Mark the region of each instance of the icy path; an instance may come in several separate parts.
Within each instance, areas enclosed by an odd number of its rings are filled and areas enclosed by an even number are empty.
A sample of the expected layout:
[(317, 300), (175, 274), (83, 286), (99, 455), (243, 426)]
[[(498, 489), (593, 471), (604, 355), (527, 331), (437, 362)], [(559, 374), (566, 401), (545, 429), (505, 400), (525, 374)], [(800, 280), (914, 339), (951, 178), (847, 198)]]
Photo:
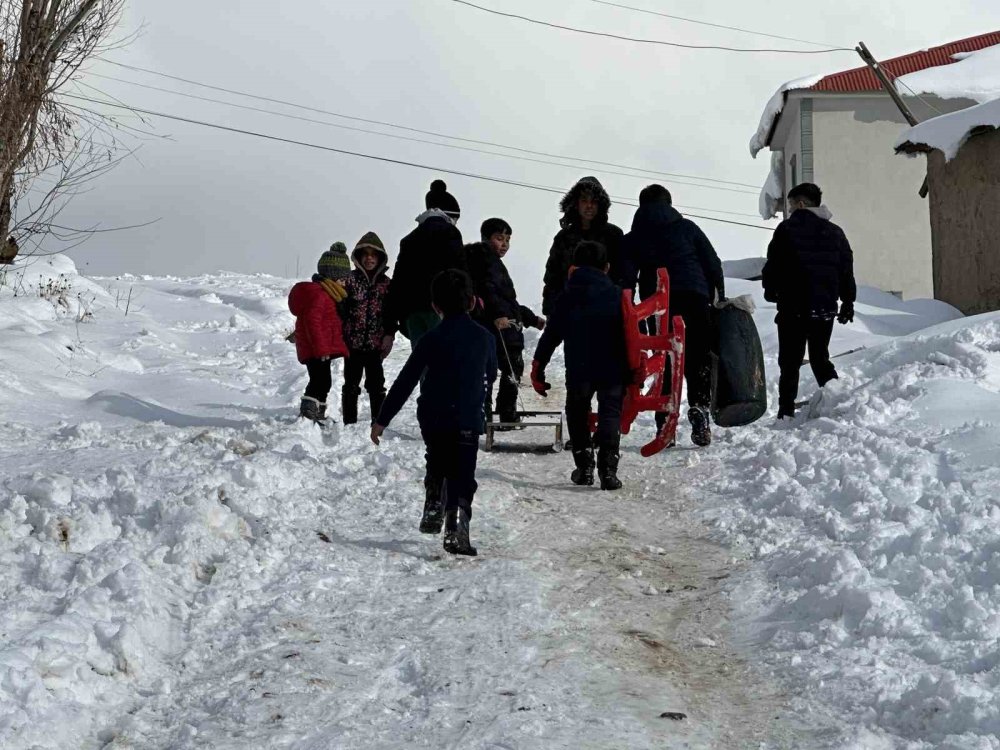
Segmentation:
[[(288, 324), (282, 280), (226, 275), (201, 279), (136, 281), (138, 311), (122, 317), (109, 302), (88, 328), (58, 319), (39, 324), (39, 307), (1, 319), (11, 345), (0, 356), (10, 384), (0, 428), (3, 497), (0, 503), (0, 692), (0, 744), (6, 748), (595, 748), (816, 748), (785, 711), (787, 697), (752, 673), (730, 634), (728, 593), (741, 570), (692, 517), (699, 504), (686, 490), (707, 466), (695, 451), (683, 449), (643, 462), (630, 441), (622, 464), (627, 490), (616, 494), (570, 488), (568, 455), (483, 454), (473, 533), (482, 557), (461, 561), (442, 555), (438, 539), (417, 534), (423, 460), (411, 403), (381, 451), (370, 445), (364, 427), (320, 429), (288, 419), (304, 380), (282, 333)], [(685, 713), (681, 722), (660, 717), (665, 711)], [(390, 361), (390, 375), (400, 366), (405, 350)]]

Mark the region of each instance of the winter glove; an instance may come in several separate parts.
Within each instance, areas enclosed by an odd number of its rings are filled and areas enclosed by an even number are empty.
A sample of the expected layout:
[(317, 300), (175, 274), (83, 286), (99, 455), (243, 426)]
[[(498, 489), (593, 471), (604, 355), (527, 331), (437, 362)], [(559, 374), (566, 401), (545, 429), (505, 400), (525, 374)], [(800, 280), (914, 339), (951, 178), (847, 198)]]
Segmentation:
[(392, 350), (394, 342), (394, 336), (388, 335), (383, 335), (380, 349), (380, 353), (383, 360), (388, 357)]
[(854, 307), (852, 302), (846, 302), (846, 301), (841, 304), (840, 311), (837, 317), (837, 321), (841, 324), (846, 324), (854, 321)]
[(777, 293), (773, 290), (768, 288), (769, 287), (764, 287), (763, 295), (766, 302), (777, 303), (778, 299)]
[(551, 385), (545, 381), (545, 373), (541, 363), (536, 360), (532, 362), (531, 373), (530, 375), (533, 389), (542, 397), (547, 397), (547, 392), (551, 389)]

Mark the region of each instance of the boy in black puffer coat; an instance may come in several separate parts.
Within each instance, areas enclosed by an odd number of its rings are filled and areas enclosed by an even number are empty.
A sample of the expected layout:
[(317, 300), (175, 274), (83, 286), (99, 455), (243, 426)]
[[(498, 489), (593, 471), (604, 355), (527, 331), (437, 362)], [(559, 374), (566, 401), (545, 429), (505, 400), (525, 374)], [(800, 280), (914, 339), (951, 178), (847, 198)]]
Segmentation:
[(620, 427), (625, 385), (628, 369), (622, 308), (622, 291), (607, 277), (608, 265), (604, 247), (594, 242), (582, 242), (576, 249), (568, 284), (557, 302), (535, 351), (531, 375), (533, 388), (544, 397), (549, 388), (544, 371), (556, 347), (563, 342), (566, 373), (566, 416), (576, 467), (571, 476), (573, 483), (579, 485), (593, 485), (595, 464), (589, 424), (592, 400), (596, 394), (598, 423), (593, 442), (598, 448), (597, 468), (602, 490), (618, 490), (622, 485), (617, 475), (619, 459)]
[(800, 370), (807, 347), (811, 368), (820, 387), (839, 377), (829, 355), (829, 346), (835, 318), (841, 325), (853, 322), (857, 289), (853, 271), (853, 252), (841, 227), (831, 222), (832, 214), (822, 203), (822, 193), (819, 187), (809, 182), (793, 187), (788, 196), (790, 216), (777, 227), (769, 245), (762, 277), (765, 300), (776, 303), (779, 350), (779, 419), (794, 416)]
[(345, 284), (348, 296), (345, 305), (343, 328), (346, 342), (350, 350), (350, 356), (345, 362), (342, 395), (342, 416), (344, 425), (357, 423), (359, 389), (363, 377), (368, 394), (372, 421), (377, 416), (385, 396), (385, 383), (383, 360), (391, 351), (395, 332), (394, 328), (386, 328), (384, 318), (384, 305), (391, 279), (386, 273), (388, 266), (388, 256), (380, 239), (374, 232), (368, 232), (359, 241), (351, 254), (355, 269), (347, 279)]
[(567, 285), (567, 276), (576, 247), (582, 241), (593, 241), (602, 244), (605, 248), (609, 265), (608, 275), (613, 283), (622, 286), (629, 274), (623, 262), (620, 249), (623, 233), (620, 228), (609, 222), (608, 216), (611, 204), (610, 197), (596, 177), (584, 177), (573, 186), (560, 201), (560, 208), (563, 215), (560, 221), (561, 230), (555, 236), (547, 261), (544, 276), (542, 314), (547, 316), (551, 314), (557, 300)]
[[(544, 328), (545, 320), (518, 302), (515, 287), (503, 261), (509, 249), (512, 230), (508, 222), (499, 218), (486, 219), (481, 228), (482, 242), (466, 247), (475, 292), (484, 305), (477, 317), (484, 326), (491, 330), (496, 338), (497, 357), (501, 375), (496, 401), (496, 412), (500, 423), (516, 423), (519, 419), (516, 409), (519, 382), (523, 374), (524, 327)], [(491, 419), (493, 402), (491, 391), (487, 396), (487, 419)]]
[[(670, 308), (667, 320), (680, 315), (685, 322), (685, 375), (689, 407), (688, 418), (692, 426), (692, 441), (700, 447), (711, 443), (710, 417), (712, 368), (711, 359), (712, 330), (710, 308), (715, 296), (722, 300), (725, 296), (723, 268), (720, 260), (711, 243), (699, 227), (674, 209), (669, 191), (661, 185), (650, 185), (641, 191), (631, 230), (623, 240), (623, 254), (627, 267), (637, 270), (640, 299), (646, 299), (656, 291), (658, 268), (666, 268), (669, 275)], [(669, 393), (671, 388), (671, 370), (668, 362), (663, 383), (663, 393)], [(666, 421), (666, 413), (656, 413), (656, 425), (661, 430)], [(631, 288), (635, 282), (629, 278), (624, 286)]]

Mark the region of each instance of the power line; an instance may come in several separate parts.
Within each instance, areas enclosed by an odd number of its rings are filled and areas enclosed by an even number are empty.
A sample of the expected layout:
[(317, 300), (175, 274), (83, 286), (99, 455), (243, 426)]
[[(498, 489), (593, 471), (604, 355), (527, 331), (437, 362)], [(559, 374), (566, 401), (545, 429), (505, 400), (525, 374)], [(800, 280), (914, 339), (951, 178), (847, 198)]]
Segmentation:
[(490, 141), (461, 137), (380, 120), (358, 117), (288, 101), (223, 87), (173, 75), (164, 72), (127, 64), (100, 57), (100, 60), (114, 66), (216, 91), (348, 120), (386, 127), (461, 142), (504, 149), (536, 156), (561, 159), (591, 165), (631, 170), (653, 176), (696, 180), (743, 187), (758, 188), (752, 184), (686, 174), (665, 172), (627, 165), (533, 150)]
[[(166, 113), (70, 94), (62, 94), (64, 98), (72, 99), (180, 122), (191, 124), (227, 132), (251, 136), (267, 140), (398, 165), (406, 166), (475, 179), (548, 192), (562, 195), (564, 191), (557, 188), (549, 188), (529, 183), (484, 175), (359, 152), (277, 136)], [(770, 227), (693, 214), (689, 216), (715, 222), (771, 231)], [(633, 206), (637, 204), (627, 202)]]
[(843, 51), (834, 45), (791, 37), (784, 36), (699, 20), (631, 6), (605, 0), (588, 0), (592, 2), (598, 4), (666, 18), (709, 27), (733, 31), (770, 38), (786, 41), (792, 41), (815, 46), (828, 48), (832, 51)]
[(740, 48), (712, 45), (696, 45), (658, 40), (635, 38), (603, 32), (582, 29), (540, 20), (516, 14), (503, 12), (477, 5), (466, 0), (450, 0), (454, 2), (484, 12), (503, 17), (524, 21), (530, 23), (575, 33), (637, 43), (689, 49), (725, 51), (747, 53), (772, 53), (812, 55), (854, 50), (845, 48), (832, 48), (816, 50), (807, 50)]
[[(305, 117), (263, 108), (240, 104), (137, 82), (121, 78), (94, 73), (89, 73), (92, 77), (119, 82), (141, 88), (206, 102), (219, 104), (245, 110), (359, 133), (459, 150), (527, 162), (576, 169), (573, 165), (477, 148), (382, 132)], [(723, 187), (673, 180), (677, 184), (699, 188), (756, 195), (757, 191)], [(635, 179), (649, 179), (645, 176), (610, 170), (603, 170), (608, 173)]]

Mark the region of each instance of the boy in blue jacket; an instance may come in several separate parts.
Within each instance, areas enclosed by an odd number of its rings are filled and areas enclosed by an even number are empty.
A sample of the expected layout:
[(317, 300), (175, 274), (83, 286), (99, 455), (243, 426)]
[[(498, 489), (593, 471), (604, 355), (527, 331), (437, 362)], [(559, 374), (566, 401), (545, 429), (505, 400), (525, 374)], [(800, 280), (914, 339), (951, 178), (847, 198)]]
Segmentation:
[[(622, 290), (608, 278), (609, 264), (604, 246), (591, 240), (578, 243), (573, 255), (569, 279), (563, 292), (556, 301), (535, 351), (531, 374), (532, 385), (540, 395), (545, 396), (550, 386), (545, 381), (544, 371), (556, 347), (563, 342), (566, 374), (566, 415), (576, 468), (571, 475), (572, 483), (579, 485), (594, 485), (594, 444), (598, 452), (596, 465), (602, 490), (617, 490), (623, 486), (617, 475), (619, 461), (620, 427), (625, 384), (628, 369), (622, 308)], [(592, 446), (588, 422), (593, 398), (596, 394), (598, 423)]]
[(470, 317), (475, 301), (471, 279), (464, 271), (449, 269), (438, 274), (431, 283), (432, 304), (442, 321), (419, 340), (390, 390), (371, 430), (371, 439), (377, 446), (385, 429), (400, 410), (419, 383), (421, 392), (417, 402), (417, 418), (426, 447), (425, 506), (419, 529), (424, 533), (438, 534), (444, 525), (443, 549), (452, 554), (476, 556), (477, 551), (469, 539), (472, 500), (477, 487), (475, 476), (479, 437), (485, 431), (484, 401), (496, 378), (497, 364), (494, 336)]

